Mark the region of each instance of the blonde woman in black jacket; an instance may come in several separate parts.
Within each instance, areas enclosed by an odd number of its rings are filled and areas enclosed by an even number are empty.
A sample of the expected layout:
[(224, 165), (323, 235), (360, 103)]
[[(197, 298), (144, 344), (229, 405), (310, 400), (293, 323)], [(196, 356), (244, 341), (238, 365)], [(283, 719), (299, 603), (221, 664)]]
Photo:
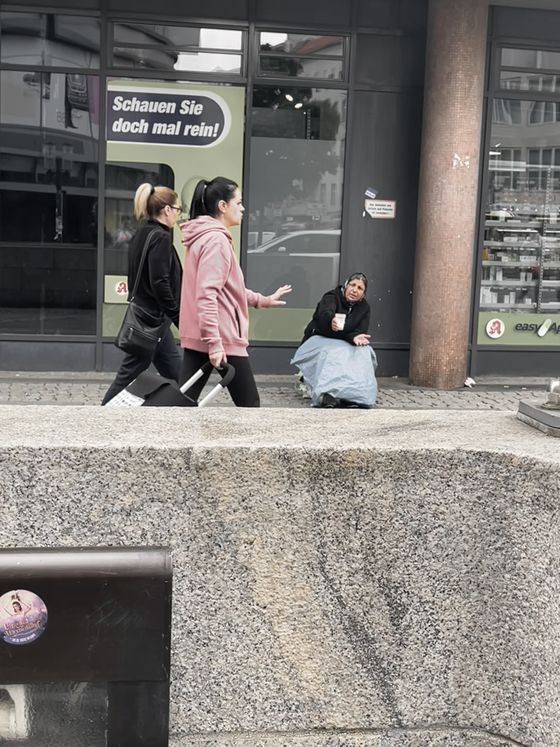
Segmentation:
[(178, 326), (180, 293), (182, 272), (180, 261), (172, 242), (173, 228), (182, 210), (177, 193), (167, 187), (144, 183), (137, 189), (134, 200), (135, 219), (143, 221), (132, 240), (129, 252), (128, 283), (129, 289), (133, 287), (138, 271), (146, 239), (152, 233), (134, 301), (154, 317), (165, 316), (170, 321), (165, 332), (157, 346), (153, 359), (126, 353), (114, 380), (102, 400), (103, 406), (153, 363), (162, 376), (179, 381), (181, 357), (170, 329), (171, 322)]

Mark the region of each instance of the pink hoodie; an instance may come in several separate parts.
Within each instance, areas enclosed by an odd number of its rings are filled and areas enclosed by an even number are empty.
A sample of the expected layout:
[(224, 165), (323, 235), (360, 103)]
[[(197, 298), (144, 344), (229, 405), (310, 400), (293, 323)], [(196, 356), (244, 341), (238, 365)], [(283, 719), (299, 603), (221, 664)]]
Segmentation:
[(271, 305), (270, 298), (245, 288), (243, 273), (233, 252), (232, 238), (228, 230), (215, 217), (201, 216), (182, 225), (183, 243), (187, 250), (182, 280), (179, 329), (181, 347), (208, 353), (224, 351), (226, 355), (247, 356), (248, 336), (248, 306), (267, 307)]

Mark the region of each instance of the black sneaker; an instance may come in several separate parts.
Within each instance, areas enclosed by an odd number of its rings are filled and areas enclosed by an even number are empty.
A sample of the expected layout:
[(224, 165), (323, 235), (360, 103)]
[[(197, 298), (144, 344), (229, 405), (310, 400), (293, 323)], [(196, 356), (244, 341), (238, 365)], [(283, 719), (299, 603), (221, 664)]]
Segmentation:
[(340, 406), (340, 400), (333, 396), (328, 393), (324, 393), (320, 395), (318, 403), (319, 407), (326, 408), (336, 408)]
[(348, 400), (343, 399), (339, 399), (339, 407), (349, 409), (357, 409), (361, 406), (356, 403)]

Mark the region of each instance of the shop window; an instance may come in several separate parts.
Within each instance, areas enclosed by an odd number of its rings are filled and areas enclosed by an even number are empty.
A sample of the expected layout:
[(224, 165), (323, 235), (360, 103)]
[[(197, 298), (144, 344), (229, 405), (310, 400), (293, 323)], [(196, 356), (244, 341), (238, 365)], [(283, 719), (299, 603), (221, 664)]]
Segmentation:
[(532, 73), (515, 70), (501, 70), (498, 84), (501, 89), (509, 91), (521, 91), (538, 92), (543, 91), (548, 93), (556, 91), (556, 82), (557, 76), (552, 74), (548, 75), (537, 75)]
[(555, 70), (560, 71), (560, 52), (550, 50), (534, 49), (517, 49), (504, 47), (501, 51), (501, 67), (510, 67), (549, 70)]
[(550, 102), (539, 101), (535, 102), (531, 102), (530, 108), (529, 121), (530, 125), (541, 125), (547, 123), (556, 122), (560, 121), (560, 106), (555, 102)]
[(102, 312), (102, 335), (106, 337), (114, 337), (121, 323), (128, 295), (128, 260), (130, 247), (138, 227), (133, 208), (134, 195), (139, 185), (146, 182), (175, 188), (175, 176), (172, 169), (165, 164), (137, 163), (106, 163), (106, 173), (104, 242), (104, 290)]
[(95, 334), (97, 221), (99, 81), (95, 76), (3, 70), (0, 76), (0, 332), (14, 334)]
[(341, 80), (345, 77), (344, 61), (345, 47), (345, 38), (341, 36), (332, 36), (328, 35), (318, 36), (272, 32), (259, 32), (259, 75), (268, 77), (283, 78), (315, 78)]
[(128, 271), (128, 248), (137, 228), (137, 223), (134, 217), (133, 208), (134, 195), (139, 185), (145, 182), (174, 188), (175, 178), (172, 170), (168, 165), (125, 163), (108, 163), (106, 168), (104, 251), (104, 274), (112, 276), (126, 276)]
[[(484, 224), (485, 228), (481, 264), (479, 331), (478, 339), (480, 344), (551, 344), (552, 336), (543, 341), (536, 333), (549, 316), (560, 312), (560, 132), (557, 127), (544, 124), (557, 121), (556, 102), (520, 100), (517, 104), (520, 115), (520, 123), (494, 118), (491, 133), (487, 199)], [(498, 99), (493, 103), (502, 111), (507, 110), (504, 100)], [(534, 124), (544, 125), (536, 131)]]
[(230, 75), (240, 75), (243, 67), (244, 32), (240, 30), (147, 24), (113, 23), (114, 45), (111, 64), (116, 67), (215, 73)]
[(312, 310), (323, 293), (337, 284), (339, 273), (341, 217), (345, 127), (344, 106), (346, 95), (344, 91), (310, 88), (256, 86), (253, 93), (249, 193), (246, 197), (249, 238), (249, 246), (246, 257), (247, 286), (267, 294), (283, 284), (290, 283), (293, 287), (288, 309), (283, 309), (284, 314), (275, 314), (273, 310), (266, 316), (257, 311), (253, 314), (252, 337), (256, 340), (298, 340)]
[(497, 122), (512, 125), (521, 124), (521, 110), (520, 101), (513, 99), (495, 99), (493, 102), (493, 122)]
[(59, 66), (67, 68), (79, 68), (90, 69), (99, 67), (100, 33), (100, 20), (94, 17), (36, 13), (26, 13), (2, 11), (0, 15), (0, 60), (3, 64), (38, 66)]

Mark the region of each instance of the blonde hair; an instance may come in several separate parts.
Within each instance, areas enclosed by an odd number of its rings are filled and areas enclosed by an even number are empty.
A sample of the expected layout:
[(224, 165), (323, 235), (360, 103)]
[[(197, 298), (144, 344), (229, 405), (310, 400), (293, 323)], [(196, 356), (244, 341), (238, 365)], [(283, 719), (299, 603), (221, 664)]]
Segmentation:
[(168, 205), (173, 205), (177, 203), (178, 199), (177, 193), (168, 187), (160, 186), (155, 187), (149, 183), (143, 183), (137, 188), (134, 199), (134, 214), (137, 220), (148, 219), (153, 219)]

